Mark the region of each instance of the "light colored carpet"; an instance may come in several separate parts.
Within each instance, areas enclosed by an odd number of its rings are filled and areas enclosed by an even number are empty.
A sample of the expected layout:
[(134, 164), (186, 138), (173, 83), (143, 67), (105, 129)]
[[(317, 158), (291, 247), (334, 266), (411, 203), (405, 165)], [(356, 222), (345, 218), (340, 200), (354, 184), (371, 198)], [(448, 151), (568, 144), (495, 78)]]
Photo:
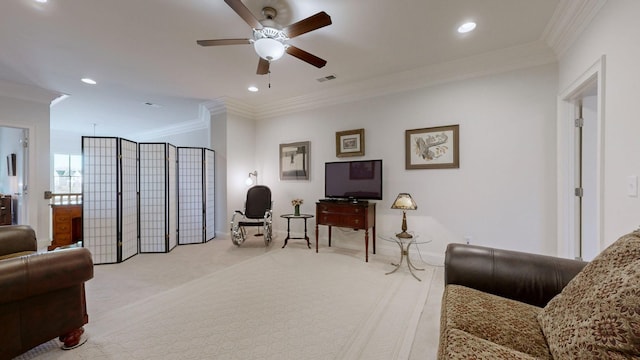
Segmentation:
[[(85, 327), (90, 341), (80, 348), (70, 351), (58, 350), (54, 340), (21, 357), (35, 359), (324, 359), (384, 359), (435, 358), (437, 339), (437, 319), (441, 281), (430, 281), (441, 276), (441, 270), (429, 267), (418, 275), (424, 280), (418, 283), (404, 268), (387, 277), (383, 274), (392, 269), (387, 258), (372, 256), (369, 263), (362, 262), (361, 253), (337, 248), (325, 248), (318, 254), (304, 246), (290, 245), (285, 250), (273, 245), (269, 249), (245, 247), (225, 249), (232, 255), (251, 253), (247, 261), (238, 256), (238, 263), (219, 268), (200, 267), (195, 263), (207, 260), (197, 253), (190, 262), (170, 261), (188, 258), (180, 246), (168, 254), (140, 255), (122, 264), (96, 267), (96, 281), (105, 273), (112, 277), (110, 292), (87, 286), (88, 306), (92, 321)], [(135, 267), (137, 257), (153, 257), (154, 266)], [(426, 333), (429, 339), (418, 339), (418, 346), (413, 342), (416, 329), (421, 337)], [(128, 293), (138, 293), (140, 299), (129, 303)], [(187, 246), (190, 253), (209, 244)], [(123, 291), (117, 295), (117, 279), (122, 279)], [(99, 307), (101, 302), (118, 305), (108, 309)], [(181, 269), (170, 270), (174, 267), (189, 267), (188, 271)], [(180, 286), (174, 283), (189, 280)], [(133, 275), (137, 268), (142, 274)], [(137, 285), (148, 290), (135, 289)], [(92, 297), (98, 304), (92, 306)], [(166, 276), (165, 282), (157, 280)]]

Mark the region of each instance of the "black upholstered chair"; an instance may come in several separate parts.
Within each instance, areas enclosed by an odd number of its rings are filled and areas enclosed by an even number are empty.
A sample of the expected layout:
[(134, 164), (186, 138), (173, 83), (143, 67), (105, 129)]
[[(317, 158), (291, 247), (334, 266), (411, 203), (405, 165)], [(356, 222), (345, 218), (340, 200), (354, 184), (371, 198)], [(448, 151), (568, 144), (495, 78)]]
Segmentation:
[(232, 216), (231, 225), (231, 236), (232, 242), (239, 247), (246, 239), (247, 233), (247, 227), (259, 227), (255, 236), (263, 236), (265, 245), (270, 245), (272, 238), (272, 208), (271, 191), (267, 186), (261, 185), (257, 185), (250, 188), (247, 192), (244, 211), (236, 210)]

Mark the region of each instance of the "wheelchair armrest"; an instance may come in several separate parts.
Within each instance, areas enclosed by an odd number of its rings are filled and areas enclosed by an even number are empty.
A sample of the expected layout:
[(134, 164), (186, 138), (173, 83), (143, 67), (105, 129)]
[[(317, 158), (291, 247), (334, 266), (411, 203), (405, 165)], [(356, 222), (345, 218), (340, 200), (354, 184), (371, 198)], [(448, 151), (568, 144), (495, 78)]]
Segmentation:
[(232, 216), (231, 223), (233, 224), (235, 222), (236, 216), (240, 215), (240, 216), (244, 217), (244, 213), (238, 210), (235, 210)]

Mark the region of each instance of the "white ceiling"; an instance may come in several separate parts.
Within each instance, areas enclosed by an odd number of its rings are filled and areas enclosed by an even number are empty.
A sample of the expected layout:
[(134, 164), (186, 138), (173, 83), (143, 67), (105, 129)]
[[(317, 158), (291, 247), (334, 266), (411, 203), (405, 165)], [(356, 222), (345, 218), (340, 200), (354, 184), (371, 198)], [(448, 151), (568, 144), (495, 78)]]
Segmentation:
[[(268, 76), (256, 75), (258, 59), (251, 45), (202, 47), (195, 44), (198, 39), (245, 38), (251, 37), (251, 28), (222, 0), (51, 0), (43, 5), (31, 0), (2, 0), (0, 8), (0, 80), (33, 85), (71, 96), (53, 107), (52, 113), (52, 129), (67, 129), (88, 134), (125, 136), (124, 132), (137, 132), (166, 127), (178, 122), (198, 119), (198, 103), (219, 98), (232, 98), (248, 106), (257, 107), (273, 102), (343, 87), (350, 84), (533, 42), (542, 38), (560, 0), (246, 0), (242, 2), (260, 19), (262, 6), (271, 6), (280, 11), (276, 20), (284, 26), (325, 10), (331, 17), (334, 24), (292, 39), (292, 44), (328, 61), (321, 70), (288, 55), (271, 65), (270, 89)], [(475, 32), (465, 35), (457, 35), (456, 28), (467, 19), (479, 23)], [(91, 86), (79, 82), (81, 77), (92, 77), (99, 85)], [(320, 83), (316, 79), (335, 73), (338, 79)], [(249, 85), (257, 85), (261, 90), (255, 94), (247, 91)], [(149, 107), (145, 102), (155, 103), (161, 107)]]

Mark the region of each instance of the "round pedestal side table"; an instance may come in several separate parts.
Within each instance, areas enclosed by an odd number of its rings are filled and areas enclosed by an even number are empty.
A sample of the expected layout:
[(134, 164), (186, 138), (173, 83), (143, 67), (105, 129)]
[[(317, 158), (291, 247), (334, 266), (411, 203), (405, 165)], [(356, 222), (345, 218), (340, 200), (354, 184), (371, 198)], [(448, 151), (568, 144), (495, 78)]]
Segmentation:
[(414, 247), (420, 244), (430, 243), (432, 240), (419, 240), (417, 235), (413, 235), (413, 237), (409, 238), (399, 237), (395, 235), (388, 235), (380, 236), (383, 240), (396, 243), (399, 247), (400, 251), (400, 261), (397, 263), (390, 263), (396, 268), (391, 271), (385, 274), (388, 275), (396, 272), (400, 267), (406, 257), (407, 266), (411, 275), (419, 281), (422, 280), (415, 275), (414, 270), (421, 271), (425, 268), (419, 268), (414, 265), (411, 260), (410, 253), (411, 246), (413, 245)]
[[(306, 240), (308, 248), (311, 248), (309, 238), (307, 234), (307, 219), (315, 217), (314, 215), (308, 214), (301, 214), (297, 215), (293, 214), (284, 214), (279, 217), (287, 219), (287, 236), (283, 245), (282, 248), (286, 247), (289, 239), (297, 239)], [(304, 237), (291, 237), (290, 232), (290, 223), (292, 219), (294, 220), (299, 219), (304, 220)]]

